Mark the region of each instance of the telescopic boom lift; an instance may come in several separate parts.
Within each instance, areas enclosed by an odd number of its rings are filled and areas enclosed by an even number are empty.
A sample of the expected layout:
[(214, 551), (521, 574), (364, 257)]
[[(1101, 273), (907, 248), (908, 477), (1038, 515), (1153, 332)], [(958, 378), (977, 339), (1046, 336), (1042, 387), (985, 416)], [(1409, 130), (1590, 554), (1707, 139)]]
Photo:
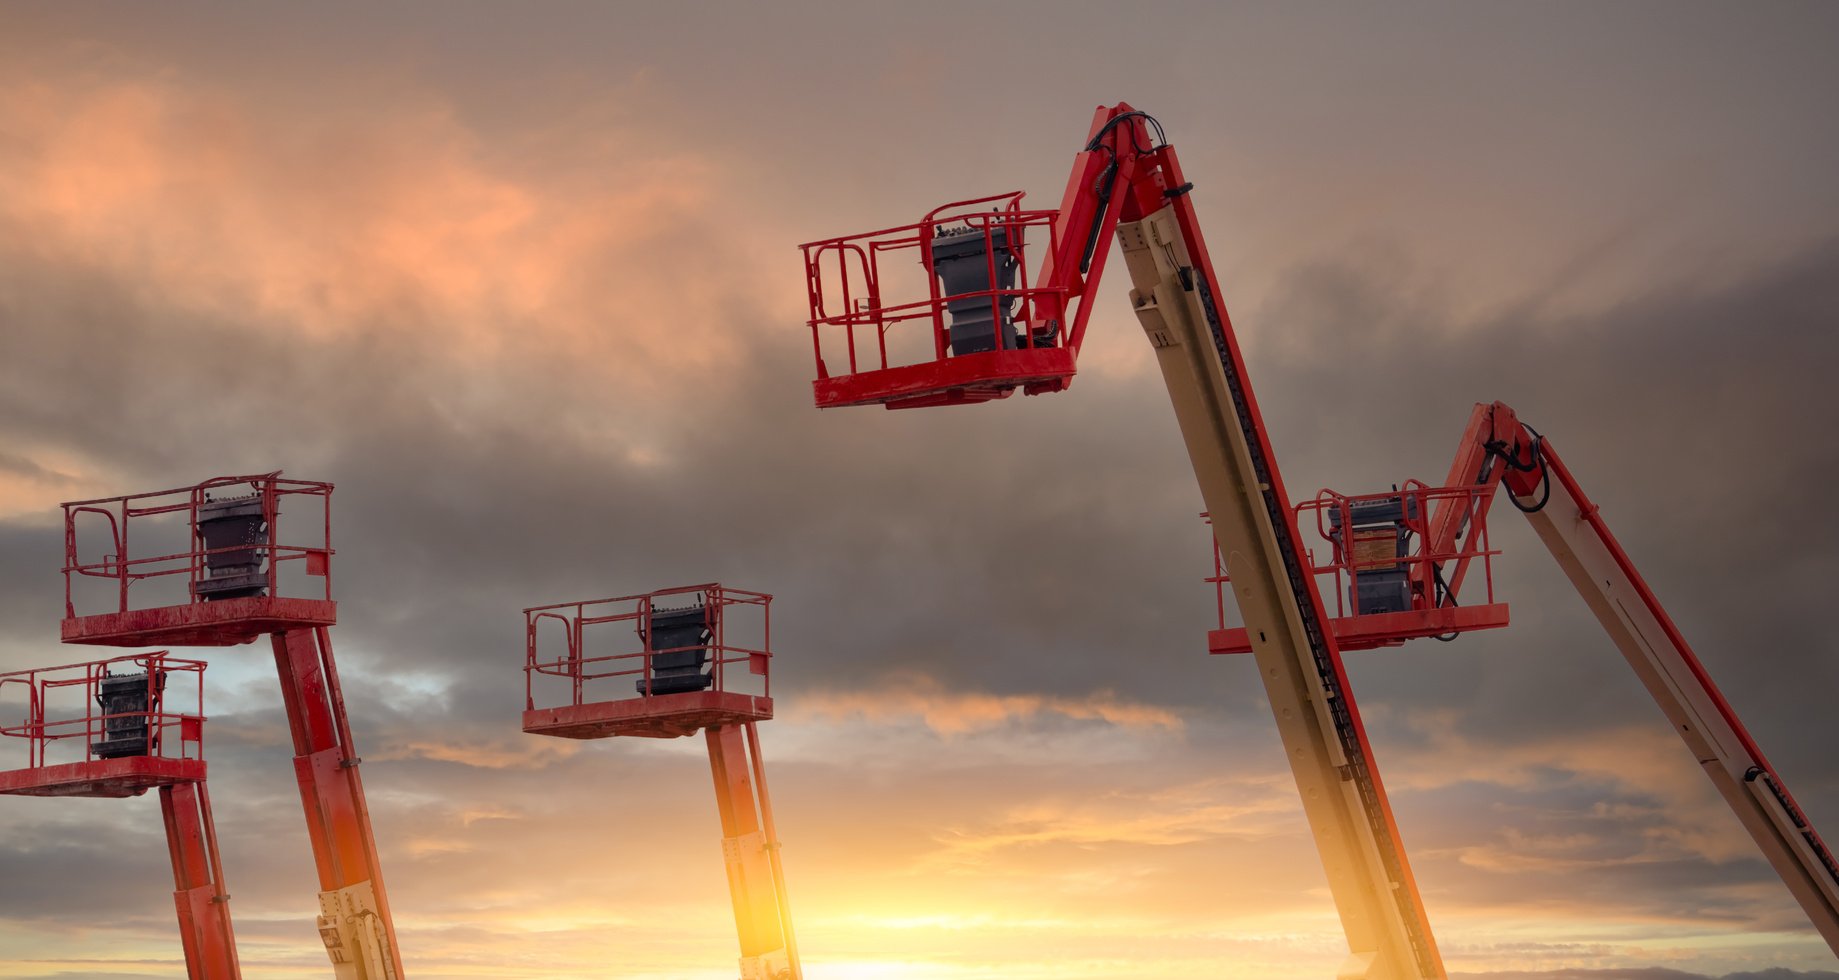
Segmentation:
[[(1460, 590), (1474, 562), (1491, 554), (1485, 543), (1488, 504), (1503, 484), (1514, 507), (1521, 511), (1829, 947), (1839, 954), (1839, 864), (1610, 530), (1597, 505), (1589, 499), (1550, 441), (1522, 422), (1508, 405), (1475, 404), (1443, 488), (1408, 482), (1403, 489), (1354, 499), (1327, 494), (1301, 506), (1330, 512), (1331, 561), (1316, 571), (1346, 583), (1355, 614), (1334, 621), (1336, 632), (1361, 647), (1390, 646), (1425, 633), (1396, 630), (1401, 617), (1417, 616), (1450, 625), (1445, 639), (1475, 626), (1455, 621)], [(1362, 522), (1356, 515), (1388, 500), (1396, 521), (1366, 524), (1399, 541), (1420, 542), (1404, 554), (1360, 556), (1353, 553)], [(1411, 609), (1364, 611), (1360, 604), (1377, 604), (1374, 585), (1409, 579), (1394, 601)], [(1221, 630), (1209, 636), (1212, 653), (1246, 652), (1244, 630)], [(1337, 527), (1348, 527), (1355, 537), (1337, 540)]]
[(722, 849), (738, 936), (740, 980), (802, 980), (802, 972), (756, 723), (774, 717), (770, 683), (771, 645), (770, 595), (710, 583), (627, 596), (526, 608), (526, 705), (522, 724), (527, 733), (573, 739), (618, 737), (673, 738), (705, 734), (722, 832)]
[[(1342, 980), (1396, 980), (1446, 976), (1305, 553), (1192, 204), (1190, 184), (1155, 120), (1125, 104), (1098, 109), (1056, 212), (1024, 211), (1021, 192), (941, 207), (916, 225), (803, 245), (818, 360), (815, 390), (819, 407), (879, 403), (895, 408), (961, 403), (1061, 390), (1070, 383), (1090, 312), (1089, 298), (1106, 264), (1105, 239), (1117, 235), (1132, 283), (1131, 304), (1157, 356), (1247, 629), (1260, 673), (1349, 944), (1350, 954), (1337, 973)], [(927, 301), (888, 304), (882, 294), (883, 258), (911, 249), (929, 272)], [(900, 345), (892, 333), (903, 324), (931, 325), (918, 361), (898, 363)], [(1028, 235), (1047, 237), (1047, 257), (1032, 284), (1027, 277), (1022, 248)]]
[[(337, 980), (403, 980), (403, 969), (351, 732), (328, 629), (336, 623), (337, 603), (331, 598), (330, 483), (286, 479), (278, 473), (220, 478), (175, 490), (65, 503), (66, 611), (61, 634), (66, 643), (129, 647), (160, 645), (231, 647), (269, 638), (293, 741), (293, 764), (321, 886), (316, 926)], [(93, 561), (79, 544), (100, 537), (109, 550)], [(283, 509), (295, 513), (287, 538), (278, 534)], [(180, 552), (146, 542), (185, 540)]]
[[(1446, 975), (1348, 682), (1340, 652), (1507, 625), (1505, 604), (1456, 605), (1455, 597), (1470, 569), (1490, 557), (1484, 522), (1495, 484), (1504, 481), (1623, 650), (1820, 930), (1839, 952), (1834, 861), (1557, 457), (1500, 404), (1478, 411), (1446, 487), (1413, 486), (1364, 498), (1323, 497), (1309, 504), (1337, 555), (1330, 568), (1316, 568), (1305, 551), (1192, 204), (1190, 184), (1156, 120), (1123, 104), (1098, 109), (1057, 211), (1026, 210), (1019, 192), (946, 204), (915, 224), (803, 245), (820, 408), (880, 404), (891, 409), (969, 403), (1062, 390), (1071, 382), (1111, 234), (1118, 238), (1132, 284), (1130, 301), (1159, 363), (1214, 530), (1222, 589), (1230, 587), (1244, 626), (1214, 632), (1214, 651), (1253, 653), (1350, 946), (1338, 980), (1442, 980)], [(921, 266), (928, 295), (913, 301), (899, 295), (906, 259)], [(1317, 578), (1336, 574), (1336, 611), (1352, 613), (1329, 618)], [(1031, 281), (1024, 253), (1031, 236), (1047, 253)]]
[(175, 882), (174, 898), (187, 977), (191, 980), (241, 980), (227, 890), (206, 781), (207, 767), (203, 758), (202, 661), (175, 658), (162, 651), (77, 664), (0, 674), (0, 695), (24, 696), (25, 717), (17, 724), (0, 725), (0, 736), (18, 739), (26, 747), (26, 766), (0, 773), (0, 794), (47, 797), (129, 798), (157, 788)]

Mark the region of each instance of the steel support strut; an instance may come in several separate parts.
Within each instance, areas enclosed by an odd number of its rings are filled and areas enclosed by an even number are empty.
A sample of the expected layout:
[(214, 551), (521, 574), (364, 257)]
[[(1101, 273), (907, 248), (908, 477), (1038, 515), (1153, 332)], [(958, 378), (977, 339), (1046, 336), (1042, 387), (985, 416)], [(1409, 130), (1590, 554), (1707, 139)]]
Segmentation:
[(240, 980), (241, 975), (222, 870), (207, 791), (203, 783), (185, 782), (159, 787), (160, 803), (168, 838), (175, 880), (175, 901), (188, 977), (192, 980)]
[(275, 633), (272, 638), (285, 707), (294, 741), (296, 773), (321, 885), (319, 929), (338, 980), (401, 980), (403, 973), (358, 767), (327, 629), (321, 628)]
[(723, 834), (723, 853), (739, 937), (741, 980), (803, 980), (786, 897), (784, 878), (755, 726), (750, 722), (742, 726), (724, 725), (705, 729)]

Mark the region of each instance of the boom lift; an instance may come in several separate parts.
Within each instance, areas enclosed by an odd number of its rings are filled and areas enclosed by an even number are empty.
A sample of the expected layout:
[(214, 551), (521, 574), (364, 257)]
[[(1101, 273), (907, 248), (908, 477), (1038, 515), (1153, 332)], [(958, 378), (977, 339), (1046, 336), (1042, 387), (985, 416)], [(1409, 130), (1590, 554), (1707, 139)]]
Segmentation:
[[(1497, 483), (1507, 487), (1826, 940), (1839, 953), (1839, 868), (1554, 451), (1504, 405), (1478, 406), (1445, 486), (1411, 485), (1359, 498), (1325, 494), (1290, 507), (1178, 161), (1154, 119), (1123, 104), (1098, 110), (1057, 211), (1026, 211), (1020, 192), (948, 204), (910, 225), (803, 245), (820, 407), (881, 404), (891, 409), (966, 403), (1062, 390), (1070, 383), (1089, 313), (1087, 302), (1105, 265), (1104, 236), (1116, 231), (1132, 282), (1131, 303), (1156, 353), (1214, 528), (1222, 626), (1210, 635), (1213, 652), (1252, 652), (1258, 665), (1351, 948), (1341, 979), (1443, 978), (1445, 973), (1344, 672), (1339, 653), (1507, 625), (1508, 607), (1493, 600), (1486, 519)], [(1334, 558), (1318, 567), (1300, 543), (1298, 512), (1312, 515)], [(1028, 237), (1047, 240), (1040, 272), (1030, 281), (1023, 255)], [(1478, 568), (1486, 601), (1458, 606), (1457, 592)], [(927, 298), (907, 300), (898, 279), (916, 274), (900, 260), (916, 261)], [(1337, 616), (1328, 617), (1317, 579), (1332, 576)], [(1223, 627), (1228, 584), (1245, 625)]]
[(193, 980), (240, 980), (240, 969), (206, 781), (206, 764), (202, 756), (202, 662), (175, 658), (163, 651), (78, 664), (0, 674), (0, 698), (23, 698), (25, 714), (20, 724), (0, 726), (0, 736), (22, 739), (27, 751), (27, 765), (0, 773), (0, 794), (46, 797), (129, 798), (157, 787), (175, 879), (174, 895), (187, 974)]
[[(1839, 954), (1839, 864), (1722, 694), (1551, 443), (1526, 424), (1503, 402), (1475, 405), (1443, 488), (1410, 482), (1393, 492), (1350, 498), (1326, 492), (1298, 507), (1332, 515), (1318, 525), (1329, 544), (1330, 560), (1314, 572), (1332, 579), (1354, 609), (1333, 623), (1336, 633), (1357, 647), (1393, 646), (1425, 632), (1413, 629), (1414, 617), (1447, 625), (1442, 640), (1473, 627), (1458, 617), (1459, 590), (1477, 558), (1487, 562), (1486, 517), (1497, 487), (1505, 484), (1510, 502), (1526, 517), (1713, 783), (1830, 948)], [(1368, 523), (1379, 536), (1402, 545), (1388, 554), (1358, 553), (1361, 511), (1381, 517)], [(1242, 653), (1250, 649), (1245, 630), (1223, 628), (1209, 636), (1213, 653)]]
[[(1392, 980), (1446, 977), (1319, 595), (1200, 230), (1188, 183), (1157, 121), (1123, 103), (1097, 110), (1057, 211), (1025, 211), (1020, 192), (961, 202), (935, 210), (916, 224), (803, 245), (818, 377), (813, 386), (819, 407), (873, 404), (902, 408), (962, 403), (1062, 390), (1070, 383), (1090, 311), (1089, 301), (1109, 254), (1103, 240), (1115, 232), (1132, 282), (1131, 304), (1157, 356), (1219, 545), (1351, 951), (1338, 973), (1340, 980)], [(917, 258), (929, 298), (903, 302), (893, 257)], [(1023, 257), (1026, 237), (1046, 237), (1046, 257), (1031, 283)]]
[[(123, 647), (162, 645), (229, 647), (270, 637), (295, 750), (294, 766), (321, 885), (317, 926), (338, 980), (401, 980), (403, 971), (339, 680), (328, 633), (338, 611), (331, 597), (330, 483), (289, 480), (277, 473), (215, 478), (191, 487), (64, 504), (66, 613), (61, 629), (64, 642)], [(298, 540), (279, 536), (283, 504), (302, 516)], [(84, 560), (78, 547), (100, 533), (108, 550), (98, 560)], [(88, 609), (101, 591), (104, 610), (78, 614), (79, 600)]]
[[(607, 599), (526, 608), (526, 707), (522, 722), (525, 732), (579, 740), (623, 736), (670, 738), (705, 733), (723, 834), (722, 847), (739, 940), (741, 980), (803, 980), (756, 723), (774, 716), (770, 688), (770, 595), (710, 583)], [(541, 638), (559, 632), (563, 647), (552, 656)]]

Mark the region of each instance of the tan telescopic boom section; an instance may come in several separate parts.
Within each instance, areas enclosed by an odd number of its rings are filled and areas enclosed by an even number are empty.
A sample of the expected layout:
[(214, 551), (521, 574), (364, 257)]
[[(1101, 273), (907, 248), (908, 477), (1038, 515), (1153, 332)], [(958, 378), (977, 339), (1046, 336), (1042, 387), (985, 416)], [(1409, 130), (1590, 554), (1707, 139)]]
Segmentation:
[(1444, 969), (1413, 880), (1315, 589), (1301, 556), (1292, 513), (1272, 503), (1284, 500), (1249, 390), (1228, 346), (1223, 329), (1226, 320), (1213, 299), (1211, 269), (1197, 269), (1198, 234), (1185, 234), (1175, 203), (1139, 221), (1120, 224), (1117, 232), (1132, 282), (1131, 303), (1158, 359), (1247, 631), (1352, 952), (1336, 975), (1341, 980), (1445, 977)]

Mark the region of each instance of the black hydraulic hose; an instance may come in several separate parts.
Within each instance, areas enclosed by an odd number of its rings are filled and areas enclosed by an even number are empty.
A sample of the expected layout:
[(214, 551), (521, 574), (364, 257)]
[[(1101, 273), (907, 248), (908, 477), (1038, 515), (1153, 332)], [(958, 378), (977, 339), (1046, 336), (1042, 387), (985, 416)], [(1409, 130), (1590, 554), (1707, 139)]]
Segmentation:
[[(1448, 600), (1449, 606), (1453, 608), (1459, 605), (1454, 594), (1450, 589), (1442, 574), (1440, 565), (1431, 562), (1432, 577), (1435, 587), (1435, 594), (1436, 603), (1440, 607), (1444, 599)], [(1460, 635), (1460, 631), (1434, 635), (1431, 638), (1440, 642), (1452, 642)]]
[(1086, 238), (1079, 269), (1082, 276), (1088, 272), (1097, 248), (1120, 168), (1118, 150), (1113, 136), (1113, 145), (1106, 145), (1104, 141), (1119, 125), (1136, 118), (1142, 118), (1155, 134), (1156, 143), (1148, 147), (1137, 144), (1135, 129), (1131, 130), (1132, 139), (1131, 148), (1138, 156), (1151, 152), (1158, 146), (1168, 144), (1160, 122), (1143, 111), (1133, 110), (1118, 115), (1107, 121), (1086, 145), (1085, 150), (1090, 153), (1104, 148), (1110, 156), (1107, 165), (1101, 172), (1093, 189), (1098, 205)]
[(1097, 248), (1119, 170), (1115, 151), (1107, 147), (1111, 155), (1111, 159), (1099, 176), (1094, 192), (1098, 203), (1086, 240), (1079, 269), (1082, 276), (1088, 272)]
[(1536, 504), (1522, 505), (1517, 496), (1509, 488), (1508, 497), (1513, 506), (1523, 513), (1532, 514), (1543, 510), (1549, 501), (1551, 493), (1551, 472), (1544, 459), (1543, 437), (1536, 429), (1522, 422), (1520, 426), (1532, 434), (1533, 438), (1529, 451), (1530, 461), (1522, 464), (1517, 457), (1517, 453), (1509, 450), (1504, 440), (1495, 438), (1484, 444), (1484, 448), (1491, 454), (1500, 457), (1511, 468), (1520, 472), (1533, 472), (1537, 470), (1542, 475), (1540, 496)]

